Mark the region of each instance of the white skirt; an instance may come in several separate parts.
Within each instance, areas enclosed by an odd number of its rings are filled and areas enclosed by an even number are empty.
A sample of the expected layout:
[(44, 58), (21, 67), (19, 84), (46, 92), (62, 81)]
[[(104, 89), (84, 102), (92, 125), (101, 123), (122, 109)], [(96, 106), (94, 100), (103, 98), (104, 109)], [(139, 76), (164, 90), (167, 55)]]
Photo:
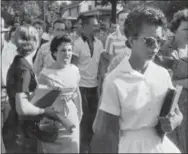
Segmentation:
[(80, 147), (79, 140), (79, 121), (77, 111), (77, 109), (74, 103), (69, 101), (68, 106), (69, 111), (68, 118), (69, 119), (74, 123), (76, 127), (74, 128), (72, 133), (68, 132), (68, 130), (67, 130), (63, 127), (59, 129), (59, 135), (56, 141), (52, 142), (41, 142), (42, 149), (43, 153), (51, 153), (49, 154), (56, 153), (79, 153), (79, 145)]
[(162, 142), (161, 138), (156, 134), (156, 132), (154, 128), (141, 128), (143, 129), (135, 130), (128, 130), (120, 132), (120, 137), (119, 148), (118, 153), (181, 153), (179, 149), (165, 136)]

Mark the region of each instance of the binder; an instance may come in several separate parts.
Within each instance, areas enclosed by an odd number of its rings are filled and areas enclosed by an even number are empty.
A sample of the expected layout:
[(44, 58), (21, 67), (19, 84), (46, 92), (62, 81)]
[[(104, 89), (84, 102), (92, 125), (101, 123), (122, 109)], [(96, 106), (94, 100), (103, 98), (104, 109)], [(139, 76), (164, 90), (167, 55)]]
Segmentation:
[[(60, 93), (62, 94), (60, 95), (73, 95), (73, 89), (75, 88), (51, 88), (45, 85), (41, 85), (40, 83), (31, 97), (31, 98), (30, 102), (36, 106), (41, 108), (45, 108), (51, 106), (56, 100)], [(71, 132), (72, 130), (75, 126), (69, 119), (64, 117), (60, 114), (58, 112), (57, 116), (57, 120), (61, 122), (65, 127), (67, 129)], [(43, 125), (45, 124), (41, 124), (39, 125), (42, 130), (49, 129), (50, 125), (51, 124)], [(55, 127), (54, 125), (53, 127)]]
[[(180, 97), (183, 87), (179, 85), (177, 85), (175, 89), (168, 89), (168, 91), (164, 100), (164, 102), (161, 109), (160, 114), (159, 116), (162, 117), (167, 117), (170, 113), (174, 111), (179, 101)], [(160, 122), (155, 126), (157, 127), (155, 127), (159, 136), (163, 139), (165, 135), (168, 132), (163, 132), (162, 127), (161, 129), (161, 124)]]
[(166, 96), (163, 104), (161, 109), (160, 116), (161, 117), (165, 117), (173, 111), (174, 111), (174, 110), (178, 103), (183, 87), (179, 85), (177, 85), (175, 89), (169, 89)]
[(56, 99), (59, 95), (61, 91), (58, 88), (54, 89), (48, 87), (44, 85), (38, 85), (38, 86), (35, 91), (31, 97), (31, 98), (30, 102), (36, 106), (41, 108), (45, 108), (50, 106), (54, 103)]

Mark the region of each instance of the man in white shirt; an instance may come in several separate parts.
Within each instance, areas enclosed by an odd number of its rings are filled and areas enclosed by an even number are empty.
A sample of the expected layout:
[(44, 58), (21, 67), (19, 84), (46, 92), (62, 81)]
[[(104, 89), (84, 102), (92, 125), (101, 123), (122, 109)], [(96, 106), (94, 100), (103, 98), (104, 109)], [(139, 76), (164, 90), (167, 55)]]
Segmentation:
[[(6, 89), (6, 81), (7, 73), (9, 68), (12, 63), (13, 60), (17, 53), (16, 50), (16, 46), (11, 43), (9, 43), (5, 40), (4, 36), (5, 32), (9, 32), (9, 29), (5, 28), (4, 25), (4, 20), (5, 19), (1, 18), (1, 63), (0, 61), (1, 67), (1, 114), (1, 128), (2, 128), (5, 121), (7, 119), (10, 108), (9, 104), (8, 103)], [(5, 149), (4, 145), (3, 140), (1, 140), (2, 144), (1, 143), (2, 151), (0, 152), (5, 153)]]
[[(50, 48), (51, 41), (48, 42), (42, 45), (37, 54), (36, 57), (34, 64), (34, 70), (37, 76), (38, 76), (41, 71), (43, 68), (48, 66), (52, 64), (54, 61), (51, 55)], [(59, 36), (64, 34), (66, 29), (65, 21), (63, 20), (56, 20), (53, 25), (53, 35), (54, 37)]]
[(83, 115), (81, 123), (81, 143), (80, 152), (85, 152), (89, 150), (89, 147), (90, 141), (92, 137), (93, 132), (92, 131), (92, 124), (96, 114), (98, 103), (97, 87), (98, 85), (97, 77), (98, 67), (100, 55), (103, 50), (103, 46), (102, 42), (95, 37), (94, 36), (95, 31), (98, 27), (98, 22), (96, 18), (97, 17), (87, 17), (83, 16), (82, 19), (83, 35), (78, 38), (74, 43), (73, 57), (72, 62), (77, 65), (80, 71), (81, 79), (79, 85), (82, 97), (83, 113)]

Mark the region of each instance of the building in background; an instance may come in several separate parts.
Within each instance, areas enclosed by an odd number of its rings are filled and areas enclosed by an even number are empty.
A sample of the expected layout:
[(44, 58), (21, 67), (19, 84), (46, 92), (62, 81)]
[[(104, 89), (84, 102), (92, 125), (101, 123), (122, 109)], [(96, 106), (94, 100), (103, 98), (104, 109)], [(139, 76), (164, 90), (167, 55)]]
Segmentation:
[(76, 19), (80, 14), (84, 14), (84, 15), (88, 16), (92, 15), (97, 16), (100, 21), (109, 23), (110, 22), (111, 12), (111, 7), (110, 5), (104, 6), (96, 6), (95, 1), (89, 1), (84, 0), (80, 1), (75, 1), (70, 4), (69, 4), (62, 9), (61, 14), (62, 18), (69, 19), (72, 21)]

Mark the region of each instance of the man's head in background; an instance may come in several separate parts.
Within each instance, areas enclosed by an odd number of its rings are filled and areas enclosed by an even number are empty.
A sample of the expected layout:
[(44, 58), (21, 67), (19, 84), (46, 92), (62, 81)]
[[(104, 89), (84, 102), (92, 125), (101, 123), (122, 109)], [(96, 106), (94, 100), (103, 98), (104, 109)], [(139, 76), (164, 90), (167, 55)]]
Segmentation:
[(82, 32), (83, 28), (82, 30), (82, 25), (83, 15), (79, 15), (77, 19), (76, 24), (74, 27), (76, 31), (77, 35), (79, 35), (80, 36)]
[(99, 25), (98, 20), (96, 16), (84, 16), (82, 19), (82, 23), (83, 31), (84, 35), (89, 36), (94, 35), (95, 31), (97, 31), (99, 27), (98, 28)]
[(119, 26), (121, 32), (123, 33), (124, 29), (124, 23), (127, 17), (128, 13), (127, 11), (123, 10), (122, 10), (118, 12), (116, 16), (116, 22)]
[(53, 27), (53, 35), (54, 37), (59, 36), (60, 36), (66, 33), (66, 24), (64, 20), (63, 19), (59, 19), (55, 21), (54, 20)]
[(37, 30), (39, 34), (40, 39), (41, 38), (45, 30), (45, 25), (43, 21), (39, 19), (38, 19), (36, 20), (31, 24), (37, 29)]

